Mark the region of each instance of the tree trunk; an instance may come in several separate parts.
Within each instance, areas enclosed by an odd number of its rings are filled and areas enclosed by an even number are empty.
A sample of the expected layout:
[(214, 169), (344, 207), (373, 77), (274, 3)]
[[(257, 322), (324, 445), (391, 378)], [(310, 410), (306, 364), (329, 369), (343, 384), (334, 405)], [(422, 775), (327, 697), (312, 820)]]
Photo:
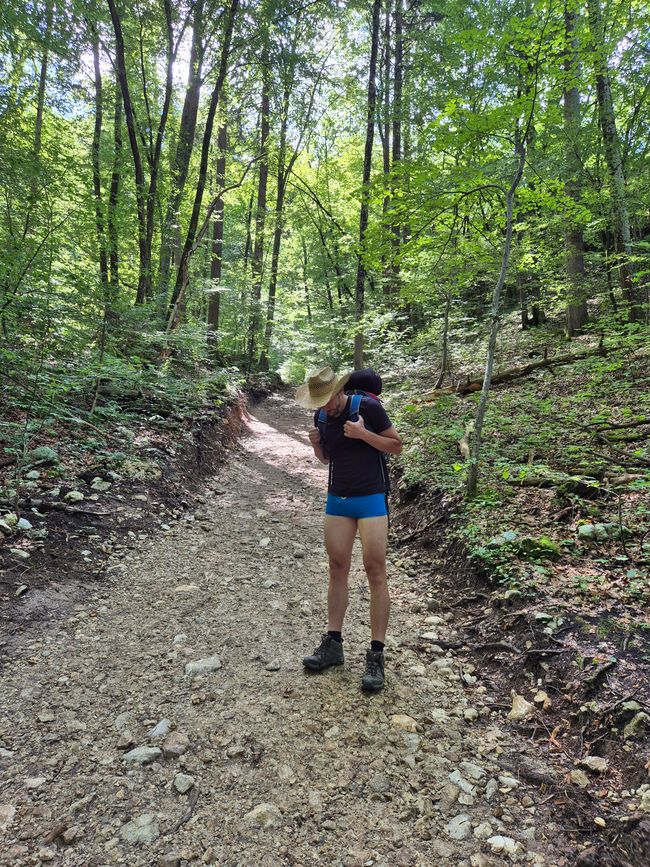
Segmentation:
[(222, 274), (224, 214), (224, 205), (223, 190), (225, 186), (226, 160), (228, 142), (227, 137), (227, 120), (224, 113), (224, 119), (219, 128), (217, 139), (218, 153), (216, 163), (216, 184), (219, 191), (214, 213), (212, 253), (210, 266), (211, 288), (209, 295), (207, 318), (208, 329), (207, 334), (209, 352), (213, 360), (218, 360), (218, 332), (220, 321), (220, 297), (219, 286)]
[(134, 165), (136, 192), (138, 231), (139, 263), (139, 275), (136, 293), (136, 304), (143, 304), (147, 297), (150, 278), (150, 262), (147, 249), (146, 201), (145, 180), (141, 156), (138, 143), (134, 111), (126, 71), (125, 48), (121, 22), (114, 0), (108, 0), (109, 8), (115, 36), (115, 64), (122, 95), (129, 139)]
[(119, 83), (116, 79), (115, 86), (114, 144), (113, 163), (109, 196), (107, 218), (110, 277), (110, 282), (113, 294), (116, 296), (119, 289), (119, 257), (117, 219), (117, 205), (119, 194), (121, 175), (122, 138), (122, 100)]
[(260, 126), (260, 155), (255, 234), (252, 265), (252, 283), (248, 354), (248, 370), (250, 371), (256, 351), (260, 318), (262, 271), (265, 240), (266, 206), (268, 179), (268, 142), (270, 127), (270, 75), (268, 50), (264, 49), (262, 57), (262, 82)]
[[(304, 236), (301, 236), (301, 240), (303, 256), (302, 268), (303, 272), (303, 280), (308, 321), (311, 326), (312, 323), (312, 314), (310, 302), (308, 279), (308, 272), (307, 268), (308, 262), (306, 244)], [(331, 297), (330, 295), (330, 310), (331, 308)]]
[(368, 223), (369, 200), (369, 186), (371, 170), (376, 104), (376, 74), (381, 0), (374, 0), (373, 7), (367, 105), (367, 120), (359, 226), (359, 247), (357, 259), (357, 271), (355, 289), (355, 319), (356, 327), (354, 347), (354, 369), (363, 369), (363, 349), (364, 343), (362, 325), (365, 308), (364, 298), (365, 282), (365, 236)]
[[(46, 7), (46, 27), (44, 45), (39, 74), (39, 81), (37, 101), (37, 109), (34, 134), (34, 141), (33, 154), (35, 163), (37, 164), (40, 156), (42, 141), (42, 130), (44, 114), (45, 95), (49, 61), (49, 44), (51, 33), (53, 18), (53, 4), (52, 0), (48, 0)], [(38, 181), (37, 175), (32, 179), (31, 194), (31, 199), (34, 200), (36, 193), (36, 188)]]
[(501, 293), (505, 280), (509, 260), (513, 230), (513, 208), (515, 192), (522, 178), (526, 155), (524, 140), (516, 145), (516, 153), (518, 164), (510, 187), (506, 197), (506, 234), (500, 274), (493, 292), (491, 316), (491, 327), (483, 385), (476, 417), (470, 464), (467, 482), (467, 495), (470, 499), (475, 496), (477, 490), (479, 461), (482, 429), (484, 421), (493, 369), (495, 351), (500, 318), (500, 307)]
[(283, 211), (286, 188), (287, 176), (285, 168), (287, 131), (290, 94), (290, 87), (285, 85), (282, 102), (280, 136), (278, 152), (277, 183), (274, 232), (271, 261), (271, 270), (269, 282), (267, 312), (262, 349), (259, 361), (259, 368), (264, 371), (268, 370), (268, 363), (274, 318), (278, 271), (283, 225)]
[(171, 188), (162, 233), (159, 272), (159, 292), (166, 302), (176, 234), (173, 228), (179, 217), (178, 212), (187, 176), (194, 143), (202, 82), (203, 48), (203, 16), (204, 0), (197, 0), (194, 12), (192, 42), (187, 83), (176, 148), (171, 171)]
[(189, 265), (197, 230), (207, 176), (208, 161), (215, 116), (226, 77), (235, 19), (239, 5), (239, 0), (230, 0), (222, 42), (218, 74), (211, 96), (205, 123), (198, 177), (192, 213), (177, 271), (175, 286), (170, 303), (167, 333), (175, 329), (180, 321), (180, 307), (184, 300), (184, 294), (189, 278)]
[[(576, 13), (570, 6), (573, 0), (565, 0), (565, 45), (564, 64), (565, 80), (563, 96), (564, 108), (565, 158), (566, 173), (565, 194), (573, 201), (579, 204), (581, 197), (580, 130), (581, 126), (580, 97), (576, 81), (579, 71), (577, 44), (575, 33)], [(572, 220), (565, 230), (565, 242), (567, 275), (570, 284), (566, 324), (567, 333), (570, 337), (581, 331), (588, 320), (587, 302), (584, 283), (585, 270), (584, 259), (584, 243), (582, 227)]]
[[(88, 23), (92, 44), (94, 72), (95, 106), (95, 117), (91, 153), (91, 157), (93, 181), (93, 191), (95, 202), (95, 214), (99, 259), (99, 267), (100, 279), (105, 309), (108, 302), (108, 290), (109, 282), (103, 207), (102, 202), (100, 156), (100, 147), (103, 118), (102, 91), (102, 81), (100, 65), (100, 53), (98, 36), (95, 25)], [(104, 312), (104, 322), (107, 317)]]
[(246, 238), (244, 254), (243, 268), (244, 276), (246, 272), (250, 255), (252, 242), (252, 234), (251, 230), (252, 226), (252, 217), (254, 197), (254, 190), (250, 194), (249, 202), (246, 214)]
[[(391, 203), (390, 188), (390, 174), (391, 170), (390, 149), (390, 92), (391, 70), (391, 0), (386, 0), (383, 45), (383, 116), (380, 128), (381, 133), (384, 180), (384, 194), (382, 211), (384, 232), (389, 224), (389, 211)], [(383, 266), (383, 293), (386, 301), (389, 301), (392, 288), (390, 278), (391, 273), (390, 264), (390, 253), (391, 245), (388, 243), (386, 251), (382, 254)]]
[(632, 252), (629, 217), (626, 204), (625, 185), (620, 143), (616, 127), (608, 65), (605, 53), (605, 39), (599, 0), (588, 0), (589, 24), (591, 35), (600, 123), (606, 161), (609, 173), (616, 251), (618, 255), (618, 265), (619, 283), (623, 296), (629, 304), (629, 317), (632, 322), (643, 318), (642, 298), (634, 281), (631, 259)]
[[(393, 135), (392, 146), (392, 174), (391, 187), (393, 202), (400, 182), (397, 175), (402, 157), (402, 120), (403, 88), (403, 33), (402, 0), (395, 0), (395, 11), (394, 15), (395, 27), (395, 47), (392, 130)], [(392, 239), (391, 269), (392, 273), (392, 293), (399, 294), (399, 287), (400, 264), (399, 262), (401, 235), (399, 222), (395, 221), (391, 227)]]

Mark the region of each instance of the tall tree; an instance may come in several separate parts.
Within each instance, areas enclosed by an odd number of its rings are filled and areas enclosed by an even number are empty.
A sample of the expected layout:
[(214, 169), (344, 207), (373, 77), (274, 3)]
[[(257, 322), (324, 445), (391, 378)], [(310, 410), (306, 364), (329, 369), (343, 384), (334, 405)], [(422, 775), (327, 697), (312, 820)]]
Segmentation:
[(359, 244), (357, 256), (357, 270), (355, 288), (355, 323), (354, 364), (356, 369), (363, 368), (364, 337), (363, 332), (363, 319), (365, 311), (365, 288), (366, 272), (364, 260), (369, 208), (369, 186), (371, 173), (376, 105), (376, 78), (381, 6), (381, 0), (374, 0), (372, 16), (370, 57), (367, 94), (367, 116), (359, 226)]
[[(580, 96), (577, 84), (579, 65), (576, 33), (576, 14), (574, 0), (565, 0), (564, 14), (565, 32), (563, 103), (564, 111), (565, 157), (565, 195), (578, 206), (581, 200), (581, 125)], [(567, 307), (567, 333), (571, 336), (581, 330), (588, 321), (588, 315), (585, 285), (584, 242), (582, 225), (570, 210), (565, 232), (566, 267), (569, 284), (569, 297)]]
[(620, 142), (616, 124), (605, 36), (599, 0), (588, 0), (589, 21), (600, 125), (609, 177), (613, 227), (618, 263), (619, 284), (623, 295), (629, 305), (629, 319), (639, 320), (643, 317), (642, 298), (633, 276), (630, 223), (626, 199), (625, 181)]

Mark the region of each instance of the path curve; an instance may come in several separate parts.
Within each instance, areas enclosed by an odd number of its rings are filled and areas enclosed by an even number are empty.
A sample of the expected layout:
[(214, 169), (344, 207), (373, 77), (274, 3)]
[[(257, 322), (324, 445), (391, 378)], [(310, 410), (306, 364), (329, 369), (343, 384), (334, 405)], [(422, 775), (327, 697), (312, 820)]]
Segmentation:
[[(540, 797), (497, 769), (498, 754), (514, 746), (484, 703), (485, 689), (447, 653), (418, 651), (418, 636), (427, 631), (445, 638), (452, 627), (423, 606), (424, 576), (405, 573), (396, 554), (388, 566), (394, 608), (387, 648), (387, 689), (368, 697), (358, 689), (368, 633), (368, 595), (357, 541), (351, 576), (350, 606), (345, 629), (346, 666), (314, 677), (302, 672), (301, 656), (314, 648), (326, 618), (326, 566), (321, 535), (326, 469), (314, 459), (306, 437), (309, 415), (278, 397), (253, 410), (249, 432), (199, 497), (199, 508), (114, 564), (108, 579), (54, 629), (32, 640), (4, 671), (0, 683), (0, 865), (58, 864), (83, 867), (125, 864), (134, 867), (211, 863), (222, 865), (434, 865), (438, 867), (482, 867), (512, 863), (561, 865), (561, 834), (536, 803)], [(211, 658), (215, 671), (192, 677), (185, 673), (186, 664)], [(172, 724), (168, 736), (151, 737), (151, 730), (164, 719)]]

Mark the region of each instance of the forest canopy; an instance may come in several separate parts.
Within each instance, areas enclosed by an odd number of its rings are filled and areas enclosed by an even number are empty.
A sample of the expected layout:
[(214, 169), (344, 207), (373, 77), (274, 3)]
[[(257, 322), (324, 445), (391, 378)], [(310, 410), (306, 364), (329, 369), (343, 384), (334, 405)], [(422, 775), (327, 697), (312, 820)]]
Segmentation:
[(525, 331), (552, 319), (571, 337), (605, 316), (637, 329), (647, 320), (649, 242), (650, 8), (646, 1), (504, 0), (486, 2), (238, 0), (223, 4), (207, 0), (74, 0), (66, 4), (45, 0), (2, 5), (0, 56), (4, 72), (0, 86), (0, 361), (5, 393), (23, 407), (52, 399), (72, 399), (91, 412), (101, 411), (112, 393), (186, 376), (178, 392), (206, 395), (232, 371), (280, 371), (286, 382), (302, 381), (306, 369), (323, 360), (338, 365), (382, 363), (394, 349), (426, 345), (445, 379), (445, 348), (441, 360), (437, 341), (450, 322), (476, 328), (487, 317), (495, 284), (503, 271), (502, 311), (515, 311)]

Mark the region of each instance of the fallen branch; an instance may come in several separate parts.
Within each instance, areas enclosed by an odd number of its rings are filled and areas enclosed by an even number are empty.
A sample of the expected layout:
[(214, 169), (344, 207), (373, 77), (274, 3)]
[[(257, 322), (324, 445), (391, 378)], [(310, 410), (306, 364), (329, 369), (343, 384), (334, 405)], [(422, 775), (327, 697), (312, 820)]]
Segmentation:
[(422, 526), (405, 536), (394, 539), (394, 544), (399, 546), (407, 543), (415, 539), (429, 529), (430, 529), (442, 521), (445, 516), (442, 513), (433, 520)]
[[(514, 368), (492, 377), (491, 386), (521, 379), (540, 369), (569, 364), (595, 356), (605, 356), (607, 352), (602, 343), (596, 348), (580, 354), (558, 356), (531, 363), (521, 368)], [(483, 378), (479, 380), (469, 380), (465, 383), (439, 388), (425, 393), (421, 398), (433, 398), (447, 394), (466, 395), (481, 390), (483, 383)]]
[(187, 808), (173, 829), (172, 833), (176, 833), (180, 828), (184, 824), (191, 818), (197, 803), (199, 794), (198, 788), (196, 786), (191, 789), (189, 796)]
[[(61, 511), (66, 513), (99, 516), (107, 516), (114, 513), (111, 511), (98, 511), (72, 506), (56, 501), (51, 502), (39, 500), (24, 499), (18, 501), (17, 505), (21, 510), (36, 509), (39, 511)], [(0, 507), (7, 508), (14, 508), (16, 505), (16, 501), (3, 499), (0, 502)]]
[(521, 655), (522, 651), (512, 644), (504, 641), (498, 642), (491, 642), (473, 647), (472, 650), (478, 651), (491, 650), (499, 650)]

